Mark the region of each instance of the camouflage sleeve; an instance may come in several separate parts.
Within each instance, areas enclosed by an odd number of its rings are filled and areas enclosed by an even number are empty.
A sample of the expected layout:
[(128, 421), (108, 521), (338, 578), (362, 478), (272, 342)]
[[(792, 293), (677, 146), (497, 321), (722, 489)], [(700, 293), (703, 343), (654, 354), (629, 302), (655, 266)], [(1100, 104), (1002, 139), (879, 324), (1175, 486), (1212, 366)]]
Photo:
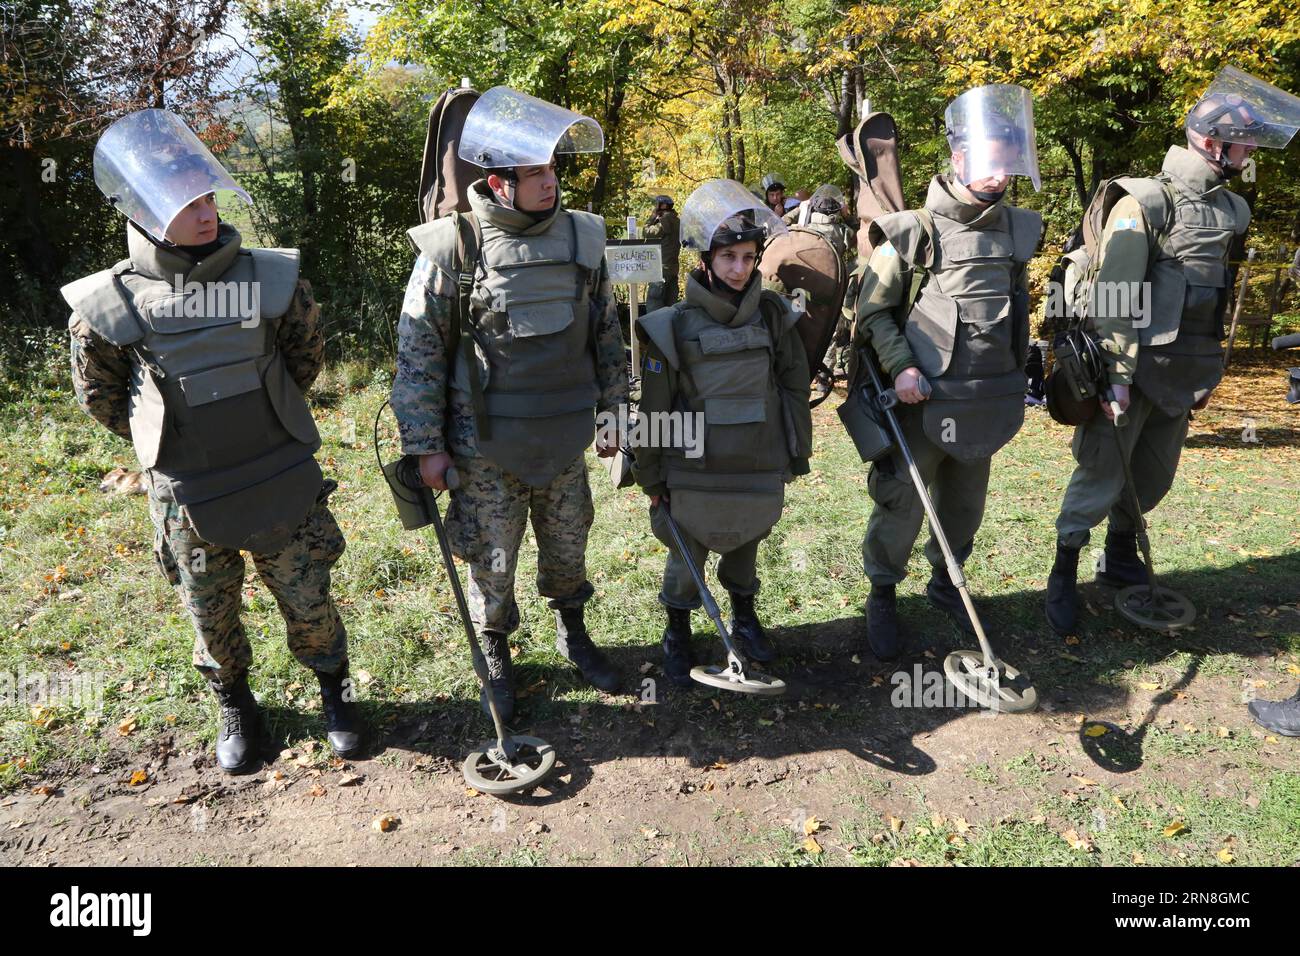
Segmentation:
[(627, 404), (629, 387), (624, 343), (605, 264), (602, 260), (600, 281), (593, 302), (597, 317), (594, 340), (597, 380), (600, 391), (597, 412), (617, 412), (619, 407)]
[[(641, 335), (643, 372), (641, 384), (641, 396), (638, 408), (638, 415), (660, 414), (673, 410), (677, 381), (677, 371), (670, 366), (659, 347), (646, 336)], [(666, 472), (662, 448), (648, 444), (634, 448), (633, 477), (647, 495), (662, 495), (667, 493)]]
[[(1101, 337), (1109, 372), (1110, 384), (1131, 385), (1137, 362), (1139, 339), (1132, 309), (1119, 307), (1133, 300), (1130, 290), (1140, 288), (1146, 273), (1149, 249), (1148, 228), (1137, 199), (1125, 195), (1111, 208), (1101, 240), (1098, 269), (1093, 285), (1092, 324)], [(1111, 294), (1111, 290), (1122, 290), (1125, 294)]]
[(82, 318), (74, 313), (69, 320), (72, 378), (77, 404), (88, 414), (105, 427), (126, 440), (132, 440), (129, 425), (129, 391), (133, 360), (129, 352), (111, 344), (94, 332)]
[(302, 392), (306, 393), (319, 374), (324, 364), (325, 339), (319, 323), (320, 308), (313, 295), (310, 281), (299, 278), (297, 287), (287, 312), (280, 321), (277, 336), (277, 345), (284, 359), (288, 372)]
[(894, 310), (903, 301), (905, 273), (901, 258), (889, 242), (875, 248), (864, 272), (858, 295), (854, 336), (854, 348), (869, 345), (875, 352), (884, 370), (892, 377), (917, 364), (904, 336), (895, 319)]
[(429, 455), (447, 451), (445, 433), (449, 365), (447, 346), (453, 314), (452, 297), (455, 291), (452, 281), (436, 268), (422, 253), (416, 262), (407, 287), (398, 329), (397, 371), (389, 398), (399, 425), (403, 454)]

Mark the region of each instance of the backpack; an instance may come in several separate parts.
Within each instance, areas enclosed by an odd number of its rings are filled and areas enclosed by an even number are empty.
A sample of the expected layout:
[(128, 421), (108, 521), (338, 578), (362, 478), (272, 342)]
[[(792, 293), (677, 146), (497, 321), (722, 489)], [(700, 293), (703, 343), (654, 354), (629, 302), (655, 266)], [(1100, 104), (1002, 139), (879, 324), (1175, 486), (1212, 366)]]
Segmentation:
[[(1100, 268), (1099, 249), (1108, 216), (1115, 203), (1130, 193), (1123, 183), (1132, 177), (1113, 177), (1100, 183), (1090, 199), (1080, 222), (1064, 245), (1061, 255), (1049, 273), (1045, 299), (1043, 331), (1049, 339), (1071, 326), (1086, 322), (1088, 315), (1087, 306)], [(1155, 178), (1161, 183), (1161, 193), (1164, 198), (1163, 210), (1155, 216), (1144, 205), (1143, 210), (1149, 229), (1149, 260), (1153, 257), (1170, 230), (1173, 219), (1175, 201), (1168, 178), (1162, 175)]]
[[(828, 382), (829, 371), (825, 359), (842, 310), (848, 283), (848, 276), (844, 261), (833, 245), (824, 235), (810, 228), (795, 226), (785, 233), (773, 237), (764, 248), (759, 267), (768, 288), (787, 295), (801, 289), (807, 296), (804, 309), (795, 327), (806, 352), (810, 372), (814, 383), (819, 377)], [(809, 401), (813, 408), (827, 397), (831, 390), (827, 387)]]
[[(1063, 247), (1063, 252), (1049, 273), (1041, 332), (1050, 343), (1050, 360), (1043, 381), (1043, 391), (1050, 416), (1059, 423), (1076, 427), (1090, 419), (1097, 411), (1096, 401), (1106, 372), (1098, 334), (1092, 329), (1088, 307), (1100, 268), (1099, 248), (1109, 213), (1116, 203), (1129, 192), (1124, 182), (1131, 177), (1113, 177), (1100, 183), (1088, 203), (1081, 221)], [(1158, 212), (1142, 207), (1148, 225), (1149, 261), (1153, 258), (1171, 228), (1175, 203), (1169, 180), (1164, 174), (1154, 178), (1160, 183), (1164, 207)]]

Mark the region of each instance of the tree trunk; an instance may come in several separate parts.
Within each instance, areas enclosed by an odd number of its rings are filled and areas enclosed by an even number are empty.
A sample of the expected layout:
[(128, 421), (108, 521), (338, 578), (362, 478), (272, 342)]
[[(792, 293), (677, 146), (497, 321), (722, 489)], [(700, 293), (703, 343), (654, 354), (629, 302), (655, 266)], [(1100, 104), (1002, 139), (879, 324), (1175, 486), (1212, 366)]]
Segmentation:
[(593, 212), (601, 215), (605, 201), (610, 164), (615, 145), (621, 133), (620, 125), (621, 111), (624, 100), (630, 68), (630, 54), (625, 43), (619, 49), (615, 63), (615, 71), (609, 104), (605, 113), (603, 127), (607, 133), (605, 147), (599, 156), (597, 174), (591, 197)]

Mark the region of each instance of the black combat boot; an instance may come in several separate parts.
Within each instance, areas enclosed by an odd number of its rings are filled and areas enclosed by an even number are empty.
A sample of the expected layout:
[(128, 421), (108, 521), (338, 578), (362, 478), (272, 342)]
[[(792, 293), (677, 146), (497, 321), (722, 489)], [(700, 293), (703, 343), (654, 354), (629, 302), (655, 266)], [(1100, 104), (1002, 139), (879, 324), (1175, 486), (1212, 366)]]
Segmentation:
[(1145, 585), (1149, 583), (1148, 571), (1138, 552), (1136, 531), (1126, 534), (1118, 533), (1108, 529), (1101, 563), (1094, 578), (1097, 582), (1110, 587), (1119, 588), (1135, 585)]
[(1300, 688), (1290, 699), (1279, 701), (1253, 700), (1248, 705), (1249, 713), (1256, 722), (1269, 731), (1290, 737), (1300, 737)]
[(216, 693), (220, 704), (221, 727), (216, 744), (217, 763), (223, 771), (230, 774), (243, 774), (255, 769), (259, 762), (258, 755), (260, 732), (260, 716), (256, 702), (249, 688), (246, 673), (226, 686), (212, 679), (210, 685)]
[(335, 755), (344, 759), (356, 759), (362, 752), (362, 725), (355, 702), (354, 684), (349, 677), (346, 662), (335, 675), (315, 670), (320, 686), (328, 741)]
[(557, 631), (556, 648), (567, 659), (577, 667), (586, 681), (606, 693), (615, 693), (621, 684), (618, 672), (605, 655), (592, 641), (585, 627), (583, 605), (559, 609), (555, 611)]
[(947, 614), (966, 634), (974, 636), (975, 631), (958, 589), (953, 583), (946, 567), (938, 567), (932, 569), (932, 575), (926, 587), (927, 599), (931, 605)]
[(882, 661), (891, 661), (897, 658), (900, 651), (900, 641), (897, 614), (895, 585), (873, 585), (866, 606), (866, 611), (868, 634), (868, 643), (875, 656)]
[[(498, 713), (503, 723), (507, 723), (514, 717), (515, 693), (511, 652), (507, 636), (498, 632), (484, 630), (481, 635), (480, 644), (487, 665), (490, 686), (495, 699)], [(480, 703), (484, 714), (491, 716), (488, 700), (488, 687), (484, 686), (480, 692)]]
[(746, 595), (730, 592), (732, 615), (730, 626), (732, 637), (740, 642), (740, 649), (748, 660), (764, 663), (774, 660), (777, 655), (754, 611), (754, 595)]
[(1072, 548), (1058, 541), (1055, 560), (1047, 582), (1045, 609), (1047, 620), (1054, 631), (1062, 635), (1073, 635), (1077, 628), (1077, 576), (1080, 548)]
[(668, 623), (663, 633), (662, 644), (664, 655), (663, 669), (665, 674), (671, 683), (678, 687), (688, 688), (694, 683), (689, 673), (694, 665), (694, 660), (691, 646), (692, 634), (690, 609), (666, 607)]

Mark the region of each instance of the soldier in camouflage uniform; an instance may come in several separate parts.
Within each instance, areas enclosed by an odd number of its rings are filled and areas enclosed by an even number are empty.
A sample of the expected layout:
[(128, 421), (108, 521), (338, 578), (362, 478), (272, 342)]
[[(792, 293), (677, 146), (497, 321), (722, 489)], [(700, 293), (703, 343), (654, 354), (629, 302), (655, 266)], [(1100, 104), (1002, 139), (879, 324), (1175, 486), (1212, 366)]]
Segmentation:
[(818, 233), (828, 240), (851, 271), (856, 257), (856, 237), (853, 230), (843, 221), (843, 211), (845, 204), (844, 194), (839, 188), (825, 183), (817, 189), (810, 198), (784, 216), (783, 221), (790, 225), (796, 225)]
[[(584, 454), (594, 435), (596, 411), (615, 413), (627, 400), (625, 353), (604, 262), (605, 224), (599, 216), (563, 209), (553, 157), (556, 152), (600, 151), (604, 141), (598, 125), (588, 118), (502, 86), (485, 92), (468, 115), (460, 143), (460, 157), (485, 169), (485, 177), (469, 186), (470, 222), (477, 232), (478, 256), (463, 265), (469, 291), (465, 321), (457, 330), (458, 231), (466, 225), (449, 216), (410, 230), (419, 251), (400, 316), (397, 372), (391, 395), (404, 453), (420, 456), (420, 472), (428, 487), (445, 490), (447, 469), (454, 463), (460, 484), (452, 489), (446, 524), (453, 552), (469, 564), (469, 603), (503, 719), (513, 714), (514, 690), (508, 637), (520, 624), (514, 589), (518, 551), (530, 517), (538, 548), (538, 590), (556, 614), (557, 648), (594, 686), (611, 693), (619, 686), (619, 674), (587, 634), (582, 610), (594, 591), (585, 571), (585, 551), (594, 513)], [(617, 436), (596, 445), (602, 458), (617, 452)], [(498, 120), (497, 114), (532, 116), (538, 125)], [(454, 336), (460, 345), (453, 355), (447, 346)]]
[(680, 299), (679, 279), (680, 221), (675, 211), (672, 198), (666, 195), (656, 196), (656, 210), (648, 221), (644, 233), (645, 238), (660, 238), (664, 281), (649, 285), (645, 306), (645, 315), (661, 307), (673, 305)]
[[(240, 233), (217, 217), (214, 189), (230, 189), (247, 198), (181, 121), (165, 111), (149, 110), (126, 117), (103, 135), (95, 159), (96, 182), (128, 216), (128, 260), (68, 285), (73, 383), (79, 405), (106, 428), (134, 444), (144, 470), (158, 564), (189, 613), (196, 634), (193, 661), (220, 699), (222, 722), (216, 753), (222, 770), (241, 773), (254, 767), (260, 717), (247, 682), (252, 653), (240, 616), (246, 549), (285, 617), (288, 644), (296, 659), (319, 675), (330, 744), (340, 756), (356, 756), (361, 750), (360, 726), (347, 677), (346, 632), (330, 593), (331, 567), (344, 551), (344, 538), (326, 503), (337, 483), (323, 480), (313, 455), (320, 441), (303, 396), (323, 366), (323, 340), (309, 282), (297, 276), (297, 250), (242, 250)], [(257, 311), (232, 316), (211, 293), (224, 289), (251, 293)]]

